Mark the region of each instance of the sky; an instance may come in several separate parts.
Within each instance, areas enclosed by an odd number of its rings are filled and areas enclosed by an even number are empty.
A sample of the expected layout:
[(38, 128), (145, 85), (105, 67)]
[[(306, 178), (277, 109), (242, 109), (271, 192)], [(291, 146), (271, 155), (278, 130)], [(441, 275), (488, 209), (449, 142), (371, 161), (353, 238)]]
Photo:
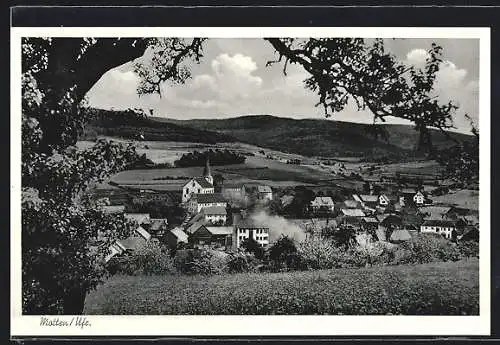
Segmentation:
[[(131, 62), (111, 70), (104, 74), (87, 95), (90, 106), (107, 109), (143, 108), (147, 114), (151, 108), (155, 116), (179, 119), (211, 119), (264, 114), (293, 118), (324, 118), (324, 109), (320, 106), (316, 107), (319, 97), (313, 92), (304, 87), (303, 80), (309, 76), (300, 66), (288, 65), (286, 77), (281, 63), (266, 67), (266, 62), (277, 58), (275, 52), (269, 43), (261, 39), (213, 38), (204, 43), (203, 57), (200, 63), (191, 65), (192, 77), (183, 85), (162, 84), (162, 96), (154, 95), (138, 96), (136, 91), (139, 78), (133, 71)], [(436, 79), (436, 92), (442, 102), (452, 100), (458, 103), (460, 107), (454, 122), (457, 131), (470, 133), (470, 125), (464, 114), (470, 115), (478, 126), (479, 76), (479, 39), (398, 39), (386, 41), (386, 48), (402, 61), (418, 66), (423, 65), (432, 41), (443, 47), (443, 64)], [(344, 110), (334, 115), (329, 119), (362, 123), (373, 123), (373, 115), (368, 111), (359, 111), (354, 104), (349, 104)], [(409, 123), (396, 118), (387, 118), (387, 123)]]

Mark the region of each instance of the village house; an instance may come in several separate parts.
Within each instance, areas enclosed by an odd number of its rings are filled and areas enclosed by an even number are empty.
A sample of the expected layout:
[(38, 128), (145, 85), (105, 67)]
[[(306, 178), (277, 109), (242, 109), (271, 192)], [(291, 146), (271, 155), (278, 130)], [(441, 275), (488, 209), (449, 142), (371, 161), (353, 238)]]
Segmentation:
[(214, 193), (213, 177), (212, 177), (208, 158), (207, 157), (206, 165), (203, 172), (203, 176), (199, 177), (193, 178), (184, 185), (182, 189), (182, 202), (185, 203), (189, 201), (192, 195), (203, 194), (210, 194)]
[(401, 243), (412, 239), (412, 236), (408, 230), (404, 229), (397, 229), (393, 230), (390, 236), (390, 242), (395, 243)]
[(189, 243), (196, 247), (206, 247), (219, 248), (223, 247), (227, 249), (232, 247), (233, 227), (223, 226), (211, 226), (201, 225), (193, 232), (189, 236)]
[(273, 198), (273, 193), (271, 187), (263, 185), (259, 185), (257, 188), (258, 194), (258, 198), (261, 200), (272, 200)]
[(311, 201), (311, 208), (313, 212), (317, 212), (321, 211), (332, 212), (334, 211), (334, 203), (331, 197), (321, 197), (317, 196), (319, 197), (315, 197), (315, 199)]
[(384, 207), (385, 207), (391, 204), (391, 200), (388, 196), (384, 194), (380, 194), (378, 197), (378, 200), (379, 206)]
[(168, 220), (165, 218), (152, 218), (151, 217), (149, 226), (147, 230), (153, 236), (159, 238), (163, 236), (168, 228)]
[(254, 240), (258, 242), (261, 247), (267, 247), (269, 244), (269, 228), (265, 226), (257, 225), (252, 219), (248, 218), (242, 218), (240, 214), (233, 214), (233, 225), (234, 229), (233, 236), (233, 244), (235, 248), (240, 248), (242, 242), (249, 238), (253, 238)]
[(214, 193), (210, 194), (193, 194), (190, 199), (188, 204), (188, 208), (189, 212), (194, 213), (199, 213), (203, 208), (212, 207), (218, 206), (226, 208), (227, 206), (227, 202), (223, 196), (219, 193)]
[(357, 209), (353, 208), (354, 209), (347, 208), (349, 209), (343, 208), (340, 210), (341, 214), (339, 215), (347, 217), (357, 217), (362, 218), (360, 217), (364, 217), (367, 215), (361, 209)]
[(167, 244), (169, 248), (174, 249), (178, 247), (181, 243), (187, 244), (188, 242), (188, 235), (183, 231), (181, 227), (176, 227), (166, 232), (165, 237)]
[(104, 205), (100, 207), (101, 211), (106, 214), (117, 214), (124, 213), (125, 211), (125, 205)]
[(407, 202), (412, 202), (416, 205), (419, 206), (423, 206), (427, 201), (428, 200), (426, 195), (420, 190), (419, 190), (412, 188), (404, 188), (401, 190), (400, 197), (400, 202), (406, 203)]
[(374, 217), (364, 217), (362, 218), (361, 219), (361, 229), (366, 232), (370, 234), (374, 234), (375, 233), (377, 228), (378, 228), (378, 220)]
[(421, 233), (434, 233), (442, 235), (448, 239), (455, 239), (457, 236), (456, 226), (454, 221), (446, 220), (427, 220), (422, 224), (420, 229)]
[(226, 224), (227, 218), (227, 212), (225, 207), (221, 206), (209, 206), (211, 207), (206, 207), (202, 208), (201, 212), (204, 216), (206, 221), (211, 224), (218, 225), (222, 225)]
[(105, 262), (109, 262), (113, 257), (127, 253), (138, 249), (144, 246), (151, 239), (151, 235), (141, 227), (139, 226), (132, 235), (125, 239), (121, 239), (114, 242), (110, 247), (110, 252), (105, 258)]
[(221, 191), (224, 195), (226, 193), (230, 195), (241, 196), (243, 195), (244, 191), (243, 185), (239, 184), (228, 184), (224, 183), (224, 184), (222, 187)]
[(379, 204), (379, 200), (378, 196), (374, 195), (361, 195), (353, 194), (353, 199), (358, 202), (365, 208), (369, 208), (374, 209)]

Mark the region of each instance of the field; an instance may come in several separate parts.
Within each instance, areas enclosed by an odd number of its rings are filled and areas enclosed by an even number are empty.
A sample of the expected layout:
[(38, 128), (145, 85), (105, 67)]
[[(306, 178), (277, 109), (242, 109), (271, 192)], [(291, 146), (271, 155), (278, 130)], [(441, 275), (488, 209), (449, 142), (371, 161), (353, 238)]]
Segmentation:
[(344, 269), (282, 273), (239, 274), (215, 276), (114, 276), (87, 296), (84, 314), (143, 315), (267, 315), (271, 314), (340, 315), (478, 315), (479, 303), (479, 260), (409, 266), (390, 266), (359, 269)]

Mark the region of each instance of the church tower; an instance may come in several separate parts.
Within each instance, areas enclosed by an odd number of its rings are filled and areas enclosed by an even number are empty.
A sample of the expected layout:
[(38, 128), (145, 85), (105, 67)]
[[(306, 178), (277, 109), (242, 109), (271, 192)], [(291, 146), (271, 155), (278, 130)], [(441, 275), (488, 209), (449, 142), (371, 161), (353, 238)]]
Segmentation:
[(208, 182), (213, 185), (213, 178), (211, 174), (210, 164), (209, 162), (209, 158), (207, 154), (206, 165), (203, 172), (203, 176), (207, 182)]

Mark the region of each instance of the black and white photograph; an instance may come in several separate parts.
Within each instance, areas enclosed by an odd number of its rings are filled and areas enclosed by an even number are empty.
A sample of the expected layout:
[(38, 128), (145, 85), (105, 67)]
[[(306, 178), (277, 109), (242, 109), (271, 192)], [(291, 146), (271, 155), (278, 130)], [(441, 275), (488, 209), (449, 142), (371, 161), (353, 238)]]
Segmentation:
[[(204, 27), (174, 35), (115, 30), (80, 30), (70, 35), (61, 30), (46, 33), (21, 29), (12, 43), (15, 62), (13, 97), (19, 96), (11, 117), (18, 144), (18, 228), (12, 229), (16, 260), (17, 316), (44, 332), (92, 332), (100, 316), (239, 316), (242, 327), (251, 316), (417, 316), (434, 320), (429, 327), (439, 329), (439, 316), (460, 316), (453, 327), (442, 323), (444, 333), (470, 323), (489, 311), (479, 307), (489, 299), (489, 282), (481, 271), (489, 256), (489, 208), (481, 198), (479, 144), (489, 130), (489, 116), (481, 102), (490, 100), (482, 69), (489, 66), (482, 29), (465, 34), (443, 29), (432, 35), (397, 28), (342, 30), (290, 30), (290, 34), (269, 28), (263, 35), (225, 27), (224, 36)], [(182, 326), (186, 331), (204, 322), (199, 318), (196, 324)], [(224, 329), (222, 318), (217, 323), (218, 330)], [(249, 319), (248, 327), (260, 327)]]

